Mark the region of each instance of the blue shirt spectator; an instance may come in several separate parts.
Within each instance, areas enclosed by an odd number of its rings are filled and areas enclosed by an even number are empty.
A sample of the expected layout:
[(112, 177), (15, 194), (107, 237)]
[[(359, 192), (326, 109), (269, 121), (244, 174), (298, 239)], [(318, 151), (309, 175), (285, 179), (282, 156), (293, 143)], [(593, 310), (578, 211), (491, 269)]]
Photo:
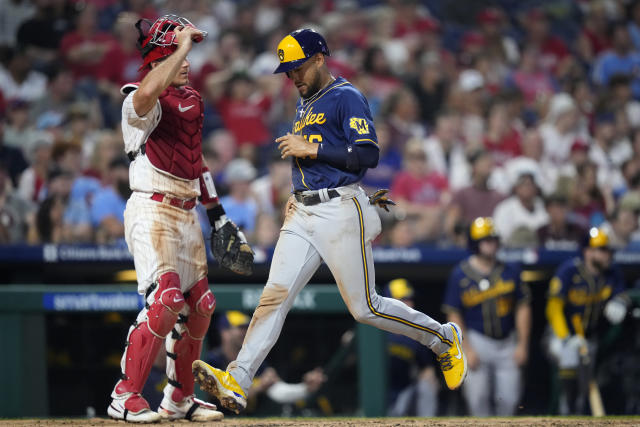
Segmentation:
[(634, 98), (640, 99), (640, 75), (637, 73), (640, 68), (640, 54), (632, 51), (632, 44), (630, 35), (626, 25), (622, 24), (617, 24), (613, 30), (613, 48), (609, 51), (605, 52), (599, 56), (594, 65), (593, 72), (593, 78), (594, 82), (602, 86), (606, 86), (614, 75), (621, 74), (630, 76), (632, 80), (631, 85)]
[(104, 187), (95, 194), (91, 209), (91, 221), (94, 226), (99, 226), (106, 217), (113, 217), (124, 224), (124, 212), (126, 205), (126, 201), (111, 187)]

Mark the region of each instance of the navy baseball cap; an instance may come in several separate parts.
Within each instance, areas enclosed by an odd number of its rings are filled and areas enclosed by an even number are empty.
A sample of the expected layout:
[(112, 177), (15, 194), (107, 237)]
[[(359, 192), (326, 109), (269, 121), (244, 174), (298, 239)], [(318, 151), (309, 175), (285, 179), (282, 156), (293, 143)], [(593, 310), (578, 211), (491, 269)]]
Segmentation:
[(280, 64), (273, 74), (286, 72), (290, 71), (300, 66), (310, 58), (317, 53), (321, 53), (330, 57), (330, 53), (325, 38), (317, 32), (311, 29), (301, 29), (293, 32), (282, 39), (278, 45), (277, 50), (277, 54), (280, 61)]

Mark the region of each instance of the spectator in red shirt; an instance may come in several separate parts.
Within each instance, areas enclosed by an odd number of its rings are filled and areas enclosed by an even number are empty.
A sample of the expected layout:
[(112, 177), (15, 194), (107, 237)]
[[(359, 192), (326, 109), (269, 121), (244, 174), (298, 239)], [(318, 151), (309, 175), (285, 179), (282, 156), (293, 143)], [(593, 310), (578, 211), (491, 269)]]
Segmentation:
[(483, 146), (492, 154), (494, 162), (499, 166), (502, 165), (507, 161), (520, 155), (522, 151), (520, 146), (521, 134), (511, 123), (507, 107), (504, 103), (496, 102), (490, 107), (487, 123), (487, 130), (483, 139)]
[(60, 51), (67, 65), (76, 79), (102, 77), (106, 68), (108, 55), (107, 54), (113, 47), (115, 40), (112, 35), (107, 33), (98, 31), (97, 24), (97, 16), (95, 7), (88, 3), (83, 10), (79, 13), (76, 19), (76, 29), (65, 35), (60, 44)]
[(571, 58), (567, 46), (563, 40), (550, 34), (549, 29), (549, 22), (545, 13), (539, 9), (532, 9), (524, 15), (523, 26), (527, 32), (527, 38), (525, 43), (527, 46), (536, 47), (539, 51), (538, 61), (541, 68), (550, 72), (559, 77), (565, 75), (568, 71), (571, 64)]
[(554, 92), (553, 82), (548, 72), (541, 68), (538, 61), (539, 55), (538, 49), (534, 47), (526, 47), (522, 54), (518, 68), (512, 74), (510, 78), (512, 82), (523, 94), (526, 106), (534, 111), (538, 105), (541, 104), (552, 96)]
[(398, 173), (393, 180), (391, 191), (393, 197), (401, 211), (405, 213), (411, 219), (416, 218), (416, 232), (419, 240), (435, 240), (440, 237), (442, 227), (441, 223), (443, 208), (449, 199), (448, 183), (446, 177), (436, 172), (431, 172), (421, 140), (409, 140), (405, 149), (404, 158), (405, 170)]
[(225, 126), (233, 135), (239, 146), (247, 145), (256, 146), (263, 146), (271, 140), (271, 135), (267, 127), (266, 121), (271, 102), (269, 98), (258, 92), (253, 80), (246, 74), (235, 74), (227, 84), (227, 93), (217, 100), (217, 109), (221, 114)]
[(121, 86), (127, 83), (136, 81), (140, 78), (138, 70), (142, 63), (139, 52), (136, 47), (136, 43), (139, 36), (138, 32), (134, 25), (139, 19), (138, 15), (130, 12), (122, 12), (119, 15), (114, 27), (114, 33), (117, 39), (117, 43), (112, 44), (111, 48), (107, 53), (107, 58), (103, 76), (108, 82), (113, 84), (117, 89), (120, 102), (121, 98), (119, 91)]
[(582, 31), (576, 42), (577, 53), (584, 62), (592, 62), (598, 55), (611, 47), (611, 40), (608, 34), (608, 20), (604, 2), (590, 2), (588, 12), (585, 17)]

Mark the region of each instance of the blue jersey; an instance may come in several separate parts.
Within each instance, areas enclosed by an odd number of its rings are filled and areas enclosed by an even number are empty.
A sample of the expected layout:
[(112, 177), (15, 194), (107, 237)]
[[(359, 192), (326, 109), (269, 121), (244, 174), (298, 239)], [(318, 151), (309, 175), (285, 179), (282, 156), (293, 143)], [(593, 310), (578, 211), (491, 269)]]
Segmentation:
[(494, 339), (500, 339), (508, 337), (515, 327), (515, 319), (514, 312), (517, 304), (526, 303), (530, 300), (530, 291), (527, 285), (521, 282), (521, 270), (513, 265), (498, 263), (488, 276), (484, 276), (471, 267), (468, 258), (457, 265), (452, 272), (447, 285), (443, 307), (443, 312), (454, 311), (460, 313), (464, 320), (465, 326)]
[[(369, 106), (365, 97), (348, 81), (340, 77), (331, 84), (314, 95), (307, 99), (299, 99), (296, 110), (296, 116), (293, 126), (292, 133), (303, 136), (309, 143), (322, 143), (328, 146), (345, 147), (349, 145), (371, 144), (377, 146), (377, 139)], [(316, 190), (324, 188), (333, 188), (347, 185), (361, 181), (366, 171), (366, 167), (356, 171), (341, 169), (320, 160), (312, 159), (292, 158), (292, 181), (294, 191)]]
[(564, 301), (563, 312), (570, 334), (576, 334), (575, 322), (580, 322), (580, 327), (587, 338), (591, 335), (596, 327), (604, 306), (608, 300), (625, 290), (624, 280), (620, 270), (614, 267), (599, 276), (594, 276), (587, 271), (582, 258), (578, 257), (566, 261), (559, 266), (549, 284), (549, 297), (559, 297)]

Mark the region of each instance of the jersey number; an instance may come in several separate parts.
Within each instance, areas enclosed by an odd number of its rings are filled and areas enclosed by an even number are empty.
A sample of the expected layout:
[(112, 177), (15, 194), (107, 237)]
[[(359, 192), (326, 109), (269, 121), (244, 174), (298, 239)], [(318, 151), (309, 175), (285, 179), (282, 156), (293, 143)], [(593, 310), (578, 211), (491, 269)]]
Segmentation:
[(322, 135), (320, 134), (314, 134), (312, 135), (303, 135), (306, 141), (307, 140), (311, 143), (318, 143), (322, 142)]

